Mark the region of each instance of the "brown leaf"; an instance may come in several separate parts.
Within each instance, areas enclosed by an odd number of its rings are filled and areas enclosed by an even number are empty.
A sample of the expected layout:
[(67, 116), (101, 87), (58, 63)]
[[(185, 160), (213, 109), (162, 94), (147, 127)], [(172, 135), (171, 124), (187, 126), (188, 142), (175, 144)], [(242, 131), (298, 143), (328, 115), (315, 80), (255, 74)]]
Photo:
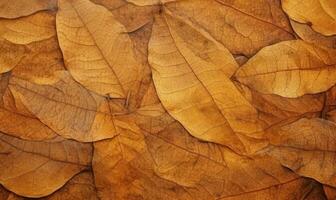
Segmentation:
[(278, 0), (259, 0), (255, 1), (235, 0), (183, 0), (165, 4), (165, 8), (171, 11), (176, 16), (180, 16), (186, 20), (190, 21), (199, 29), (201, 29), (207, 32), (220, 42), (234, 54), (241, 54), (249, 56), (253, 55), (261, 48), (281, 41), (293, 39), (294, 37), (287, 19), (286, 16), (282, 10)]
[(296, 22), (296, 21), (291, 20), (290, 22), (292, 27), (295, 32), (302, 40), (318, 45), (324, 46), (330, 48), (336, 48), (336, 36), (325, 36), (321, 34), (316, 32), (308, 25)]
[(257, 91), (268, 94), (276, 94), (284, 97), (288, 97), (292, 98), (301, 96), (305, 94), (313, 94), (326, 91), (336, 83), (336, 50), (322, 47), (307, 43), (300, 40), (294, 40), (279, 43), (264, 48), (260, 51), (237, 71), (235, 76), (240, 82)]
[(56, 20), (58, 37), (63, 54), (66, 66), (69, 71), (77, 81), (89, 89), (99, 94), (119, 98), (126, 98), (131, 87), (138, 83), (138, 78), (139, 74), (138, 67), (142, 64), (137, 62), (132, 48), (132, 44), (124, 26), (118, 22), (110, 12), (105, 8), (95, 4), (87, 0), (59, 0), (59, 9)]
[[(252, 134), (260, 130), (260, 126), (257, 121), (257, 112), (244, 98), (233, 84), (229, 78), (232, 74), (237, 65), (229, 52), (222, 46), (209, 38), (203, 36), (187, 24), (167, 14), (156, 17), (151, 40), (149, 46), (149, 61), (153, 69), (153, 78), (160, 100), (169, 113), (176, 119), (183, 124), (186, 129), (194, 136), (206, 141), (214, 142), (226, 145), (238, 151), (244, 151), (244, 148), (236, 132), (244, 134)], [(194, 43), (187, 43), (192, 40)]]
[(308, 0), (304, 1), (298, 0), (282, 0), (282, 7), (286, 13), (290, 16), (290, 18), (296, 21), (303, 23), (307, 23), (311, 25), (314, 30), (321, 33), (325, 35), (336, 35), (336, 5), (334, 0)]
[(314, 119), (301, 119), (291, 124), (275, 128), (269, 131), (269, 134), (271, 146), (266, 151), (266, 153), (276, 158), (284, 165), (300, 175), (313, 178), (319, 182), (333, 186), (335, 186), (336, 184), (334, 161), (336, 148), (336, 140), (335, 138), (336, 124), (332, 122), (316, 118)]
[[(272, 187), (278, 188), (282, 185), (298, 180), (296, 176), (289, 171), (283, 168), (276, 162), (269, 157), (256, 157), (252, 158), (239, 155), (220, 145), (202, 142), (190, 136), (178, 122), (160, 125), (165, 129), (155, 133), (139, 130), (127, 116), (117, 120), (119, 135), (112, 139), (96, 142), (94, 145), (95, 149), (94, 153), (93, 166), (98, 193), (101, 199), (195, 199), (219, 199), (231, 196), (246, 196), (254, 192), (269, 193)], [(147, 126), (153, 123), (152, 116), (155, 111), (147, 112)]]
[(331, 200), (336, 199), (336, 188), (325, 185), (324, 184), (323, 188), (327, 197), (328, 200)]
[(0, 3), (0, 17), (3, 18), (9, 18), (11, 19), (30, 15), (39, 11), (46, 10), (52, 10), (56, 8), (56, 0), (17, 0), (11, 1), (5, 0), (1, 0)]
[(66, 138), (70, 138), (86, 142), (94, 141), (112, 137), (115, 135), (115, 130), (112, 117), (106, 99), (88, 91), (72, 79), (67, 72), (60, 72), (54, 76), (58, 76), (58, 79), (55, 83), (53, 78), (50, 83), (40, 84), (29, 82), (19, 78), (13, 77), (10, 82), (10, 88), (13, 93), (17, 95), (30, 112), (31, 112), (41, 121), (52, 129), (58, 134)]
[(48, 195), (60, 188), (74, 175), (87, 168), (91, 160), (92, 149), (90, 144), (85, 144), (60, 138), (56, 138), (52, 140), (47, 140), (42, 142), (32, 141), (26, 141), (0, 133), (0, 168), (1, 172), (0, 177), (0, 183), (8, 189), (19, 195), (30, 197), (39, 197)]
[(24, 56), (25, 52), (25, 47), (20, 45), (14, 44), (4, 39), (0, 39), (0, 52), (4, 52), (0, 54), (0, 73), (4, 73), (9, 71), (13, 69), (20, 61)]

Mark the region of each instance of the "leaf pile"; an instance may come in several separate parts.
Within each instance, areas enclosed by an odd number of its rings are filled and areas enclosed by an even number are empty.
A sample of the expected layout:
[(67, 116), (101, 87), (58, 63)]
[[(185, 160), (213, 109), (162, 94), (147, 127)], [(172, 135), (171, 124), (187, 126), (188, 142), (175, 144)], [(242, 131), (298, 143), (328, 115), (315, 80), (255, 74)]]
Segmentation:
[(94, 200), (98, 199), (115, 200), (255, 200), (336, 199), (336, 2), (331, 0), (144, 0), (0, 0), (0, 200), (40, 198), (45, 199)]

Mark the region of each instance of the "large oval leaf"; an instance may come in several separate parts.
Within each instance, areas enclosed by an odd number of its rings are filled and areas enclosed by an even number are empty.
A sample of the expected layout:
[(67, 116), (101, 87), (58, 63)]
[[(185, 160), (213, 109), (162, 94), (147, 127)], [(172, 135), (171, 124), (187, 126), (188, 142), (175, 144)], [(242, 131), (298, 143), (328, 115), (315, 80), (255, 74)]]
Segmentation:
[(336, 50), (322, 47), (307, 43), (300, 40), (294, 40), (279, 43), (271, 46), (265, 47), (260, 51), (237, 71), (236, 76), (239, 81), (251, 88), (267, 94), (276, 94), (285, 97), (290, 97), (292, 98), (301, 96), (305, 94), (312, 94), (325, 91), (331, 87), (336, 83)]
[(131, 41), (124, 26), (117, 21), (111, 13), (105, 8), (99, 5), (94, 4), (88, 0), (59, 0), (59, 9), (56, 20), (57, 26), (57, 32), (60, 44), (64, 57), (65, 65), (75, 79), (89, 89), (102, 95), (107, 95), (117, 98), (126, 98), (131, 87), (137, 83), (139, 66), (142, 64), (136, 61)]
[[(237, 65), (229, 51), (215, 42), (203, 36), (187, 24), (168, 15), (156, 16), (151, 39), (149, 46), (149, 61), (153, 69), (153, 79), (160, 99), (165, 107), (172, 116), (184, 125), (185, 128), (194, 136), (203, 140), (220, 143), (241, 151), (244, 149), (236, 132), (247, 134), (252, 134), (261, 129), (257, 121), (257, 112), (241, 94), (228, 77)], [(219, 58), (222, 62), (217, 62)]]

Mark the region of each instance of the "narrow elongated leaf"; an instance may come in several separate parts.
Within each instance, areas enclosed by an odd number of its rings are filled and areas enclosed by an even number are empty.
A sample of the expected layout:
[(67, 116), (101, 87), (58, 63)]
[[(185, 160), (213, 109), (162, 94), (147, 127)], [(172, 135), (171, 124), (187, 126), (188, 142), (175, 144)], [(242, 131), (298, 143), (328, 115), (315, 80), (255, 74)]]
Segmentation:
[(12, 78), (10, 82), (10, 90), (19, 97), (27, 108), (31, 112), (44, 123), (56, 132), (64, 137), (86, 142), (99, 140), (112, 137), (116, 134), (111, 114), (106, 99), (102, 97), (89, 92), (77, 83), (65, 72), (58, 73), (59, 80), (54, 83), (44, 84), (36, 84), (17, 78)]
[(56, 20), (57, 24), (57, 30), (60, 46), (62, 50), (67, 68), (75, 79), (89, 89), (102, 95), (107, 95), (118, 98), (126, 98), (129, 91), (137, 82), (138, 78), (138, 68), (141, 64), (136, 61), (131, 41), (124, 26), (119, 23), (107, 9), (99, 5), (94, 4), (88, 0), (59, 0), (59, 9)]
[(307, 0), (303, 1), (299, 0), (282, 0), (282, 6), (285, 12), (294, 20), (303, 23), (310, 23), (312, 27), (315, 31), (319, 32), (325, 35), (332, 35), (336, 34), (336, 6), (333, 0)]
[(86, 169), (91, 161), (92, 153), (92, 149), (90, 144), (85, 144), (59, 138), (39, 142), (27, 141), (8, 136), (4, 134), (0, 133), (0, 183), (13, 192), (20, 195), (30, 197), (40, 197), (48, 195), (60, 188), (73, 176), (83, 170)]
[[(260, 127), (257, 121), (257, 112), (240, 93), (228, 77), (237, 66), (231, 54), (225, 48), (210, 40), (204, 37), (188, 25), (166, 14), (156, 17), (151, 40), (149, 46), (149, 61), (153, 69), (153, 78), (160, 100), (169, 113), (176, 119), (183, 124), (186, 129), (194, 136), (203, 140), (223, 144), (239, 150), (244, 151), (238, 135), (235, 132), (250, 134), (259, 131)], [(221, 62), (212, 58), (221, 56)], [(194, 43), (187, 43), (192, 40)]]
[(284, 97), (288, 97), (292, 98), (301, 96), (305, 94), (312, 94), (325, 91), (332, 87), (336, 82), (336, 50), (322, 47), (307, 43), (300, 40), (282, 42), (265, 48), (264, 48), (239, 69), (236, 74), (238, 80), (249, 87), (263, 93), (272, 94), (276, 94)]

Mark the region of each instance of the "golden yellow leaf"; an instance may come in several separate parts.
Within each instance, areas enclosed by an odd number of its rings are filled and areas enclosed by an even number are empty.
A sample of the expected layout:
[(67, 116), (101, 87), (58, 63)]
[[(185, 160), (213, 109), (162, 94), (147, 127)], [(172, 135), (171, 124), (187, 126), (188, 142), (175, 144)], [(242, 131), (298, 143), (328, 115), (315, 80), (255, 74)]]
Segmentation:
[(336, 83), (336, 50), (310, 44), (300, 40), (294, 40), (292, 41), (281, 42), (264, 48), (260, 51), (238, 70), (235, 76), (240, 82), (257, 91), (268, 94), (276, 94), (284, 97), (288, 97), (292, 98), (301, 96), (305, 94), (313, 94), (326, 91)]
[(86, 142), (94, 141), (112, 137), (116, 134), (112, 116), (108, 105), (106, 99), (88, 91), (72, 79), (67, 72), (61, 72), (56, 74), (59, 78), (58, 82), (47, 84), (37, 84), (15, 77), (10, 80), (10, 88), (13, 93), (17, 95), (26, 107), (30, 111), (41, 121), (52, 129), (58, 134), (64, 137)]
[(0, 133), (0, 183), (9, 190), (19, 195), (30, 197), (40, 197), (48, 195), (52, 193), (61, 187), (74, 175), (87, 168), (91, 161), (92, 153), (92, 148), (91, 144), (86, 144), (68, 140), (65, 140), (59, 137), (52, 140), (40, 141), (27, 141), (8, 136), (4, 134)]
[(56, 35), (55, 26), (55, 13), (47, 12), (39, 12), (29, 16), (16, 19), (10, 19), (12, 20), (4, 19), (0, 19), (0, 34), (1, 38), (5, 39), (13, 43), (18, 44), (29, 44), (29, 43), (46, 39)]
[(0, 17), (3, 18), (9, 18), (9, 19), (21, 17), (30, 15), (39, 11), (48, 10), (54, 10), (56, 7), (56, 0), (15, 0), (11, 1), (5, 0), (1, 0), (0, 3)]
[(214, 142), (226, 145), (236, 150), (244, 151), (244, 148), (236, 132), (240, 134), (252, 134), (260, 130), (260, 126), (257, 121), (257, 111), (244, 98), (233, 84), (229, 78), (233, 71), (237, 66), (231, 54), (225, 48), (214, 41), (204, 37), (199, 33), (187, 24), (167, 14), (155, 17), (155, 22), (149, 47), (149, 61), (153, 70), (153, 78), (160, 100), (169, 113), (176, 119), (183, 124), (186, 129), (194, 136), (202, 140)]
[(104, 7), (93, 3), (88, 0), (59, 0), (59, 10), (56, 18), (58, 39), (62, 50), (66, 67), (75, 79), (89, 89), (102, 95), (106, 95), (117, 98), (126, 98), (131, 87), (138, 83), (139, 69), (140, 63), (136, 61), (131, 41), (124, 26), (117, 21), (111, 13)]
[(333, 0), (303, 0), (305, 1), (297, 0), (282, 0), (282, 7), (286, 13), (290, 16), (290, 18), (296, 21), (303, 23), (307, 23), (311, 25), (314, 30), (325, 35), (336, 35), (336, 5)]
[(334, 161), (336, 149), (336, 140), (335, 138), (336, 124), (332, 122), (317, 118), (311, 119), (307, 119), (303, 118), (291, 124), (275, 128), (269, 131), (269, 136), (271, 145), (265, 152), (279, 160), (284, 166), (289, 168), (298, 174), (306, 177), (310, 177), (322, 183), (336, 187), (336, 179), (335, 175), (336, 169), (334, 166)]
[(179, 0), (181, 1), (171, 2), (164, 5), (164, 8), (169, 10), (176, 16), (180, 16), (186, 20), (190, 20), (195, 26), (207, 32), (220, 42), (234, 54), (241, 54), (249, 56), (253, 55), (261, 48), (281, 41), (294, 39), (287, 17), (281, 9), (280, 1), (276, 0), (257, 0), (253, 1), (239, 0)]

